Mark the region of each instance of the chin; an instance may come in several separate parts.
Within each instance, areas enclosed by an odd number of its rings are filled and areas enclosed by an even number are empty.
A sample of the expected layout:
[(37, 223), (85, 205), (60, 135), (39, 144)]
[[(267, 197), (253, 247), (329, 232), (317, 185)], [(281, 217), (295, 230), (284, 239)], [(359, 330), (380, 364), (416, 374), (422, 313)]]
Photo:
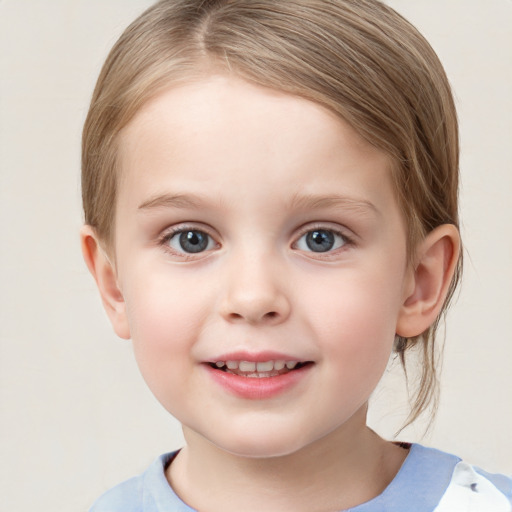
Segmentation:
[(269, 445), (264, 446), (260, 445), (257, 446), (253, 444), (254, 445), (234, 446), (223, 447), (219, 445), (219, 447), (234, 456), (242, 458), (253, 459), (272, 459), (289, 456), (298, 451), (296, 448), (290, 447), (284, 447), (281, 445), (277, 446)]
[(274, 429), (269, 427), (257, 429), (226, 433), (226, 437), (219, 439), (210, 439), (219, 449), (238, 457), (258, 459), (268, 459), (288, 456), (300, 451), (310, 444), (315, 441), (306, 439), (302, 435), (288, 431), (278, 432)]

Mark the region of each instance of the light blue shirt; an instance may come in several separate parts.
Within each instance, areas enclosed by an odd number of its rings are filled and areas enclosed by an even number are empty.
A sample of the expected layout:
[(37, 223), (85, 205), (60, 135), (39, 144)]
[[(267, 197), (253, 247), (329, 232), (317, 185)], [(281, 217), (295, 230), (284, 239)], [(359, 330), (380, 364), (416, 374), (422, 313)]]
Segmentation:
[[(491, 475), (464, 462), (458, 457), (413, 443), (410, 451), (401, 468), (389, 486), (378, 496), (370, 501), (350, 509), (346, 512), (512, 512), (512, 479), (501, 475)], [(165, 469), (177, 453), (174, 452), (160, 456), (144, 473), (113, 488), (98, 499), (89, 512), (197, 512), (178, 498), (165, 478)]]

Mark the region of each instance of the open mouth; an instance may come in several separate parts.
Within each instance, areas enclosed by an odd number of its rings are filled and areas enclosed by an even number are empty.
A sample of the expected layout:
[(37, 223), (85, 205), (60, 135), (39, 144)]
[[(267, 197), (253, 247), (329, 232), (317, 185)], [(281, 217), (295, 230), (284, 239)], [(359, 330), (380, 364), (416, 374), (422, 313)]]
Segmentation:
[(313, 363), (310, 361), (303, 362), (295, 361), (271, 360), (263, 362), (245, 361), (226, 361), (208, 362), (209, 366), (216, 370), (231, 374), (249, 378), (268, 378), (283, 375), (302, 368)]

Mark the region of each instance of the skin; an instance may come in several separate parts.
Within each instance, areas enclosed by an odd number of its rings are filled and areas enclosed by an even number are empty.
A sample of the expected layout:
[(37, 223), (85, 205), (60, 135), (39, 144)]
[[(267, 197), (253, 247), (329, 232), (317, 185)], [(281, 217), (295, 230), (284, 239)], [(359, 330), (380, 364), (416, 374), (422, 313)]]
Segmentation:
[[(81, 233), (85, 258), (96, 280), (114, 328), (121, 337), (131, 338), (142, 375), (161, 404), (182, 423), (187, 444), (168, 469), (167, 477), (177, 494), (191, 506), (202, 511), (259, 510), (342, 510), (378, 496), (394, 477), (408, 452), (381, 439), (366, 426), (367, 403), (389, 360), (395, 334), (410, 336), (421, 333), (435, 318), (445, 296), (458, 251), (458, 237), (454, 226), (440, 226), (417, 247), (415, 267), (408, 266), (405, 225), (392, 187), (389, 158), (359, 137), (349, 125), (315, 103), (222, 75), (215, 75), (164, 92), (144, 106), (123, 132), (120, 141), (121, 174), (116, 212), (115, 247), (104, 251), (93, 229), (86, 226)], [(214, 380), (208, 362), (222, 360), (225, 354), (242, 352), (247, 359), (266, 351), (277, 351), (288, 358), (310, 363), (293, 386), (266, 399), (249, 399), (232, 394)], [(191, 254), (182, 249), (176, 230), (199, 231), (208, 235), (206, 250)], [(309, 247), (305, 236), (315, 230), (334, 234), (334, 248), (320, 254)]]

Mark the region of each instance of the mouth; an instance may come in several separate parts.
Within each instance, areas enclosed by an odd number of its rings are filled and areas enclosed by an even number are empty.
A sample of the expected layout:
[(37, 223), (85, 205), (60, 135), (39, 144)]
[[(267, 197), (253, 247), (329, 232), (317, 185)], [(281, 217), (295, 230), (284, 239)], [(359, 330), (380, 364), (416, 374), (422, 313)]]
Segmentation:
[(311, 361), (303, 361), (305, 362), (291, 360), (287, 361), (283, 360), (271, 360), (259, 362), (240, 360), (228, 360), (226, 361), (218, 361), (206, 363), (213, 369), (222, 372), (248, 378), (266, 378), (275, 377), (287, 374), (313, 364)]

